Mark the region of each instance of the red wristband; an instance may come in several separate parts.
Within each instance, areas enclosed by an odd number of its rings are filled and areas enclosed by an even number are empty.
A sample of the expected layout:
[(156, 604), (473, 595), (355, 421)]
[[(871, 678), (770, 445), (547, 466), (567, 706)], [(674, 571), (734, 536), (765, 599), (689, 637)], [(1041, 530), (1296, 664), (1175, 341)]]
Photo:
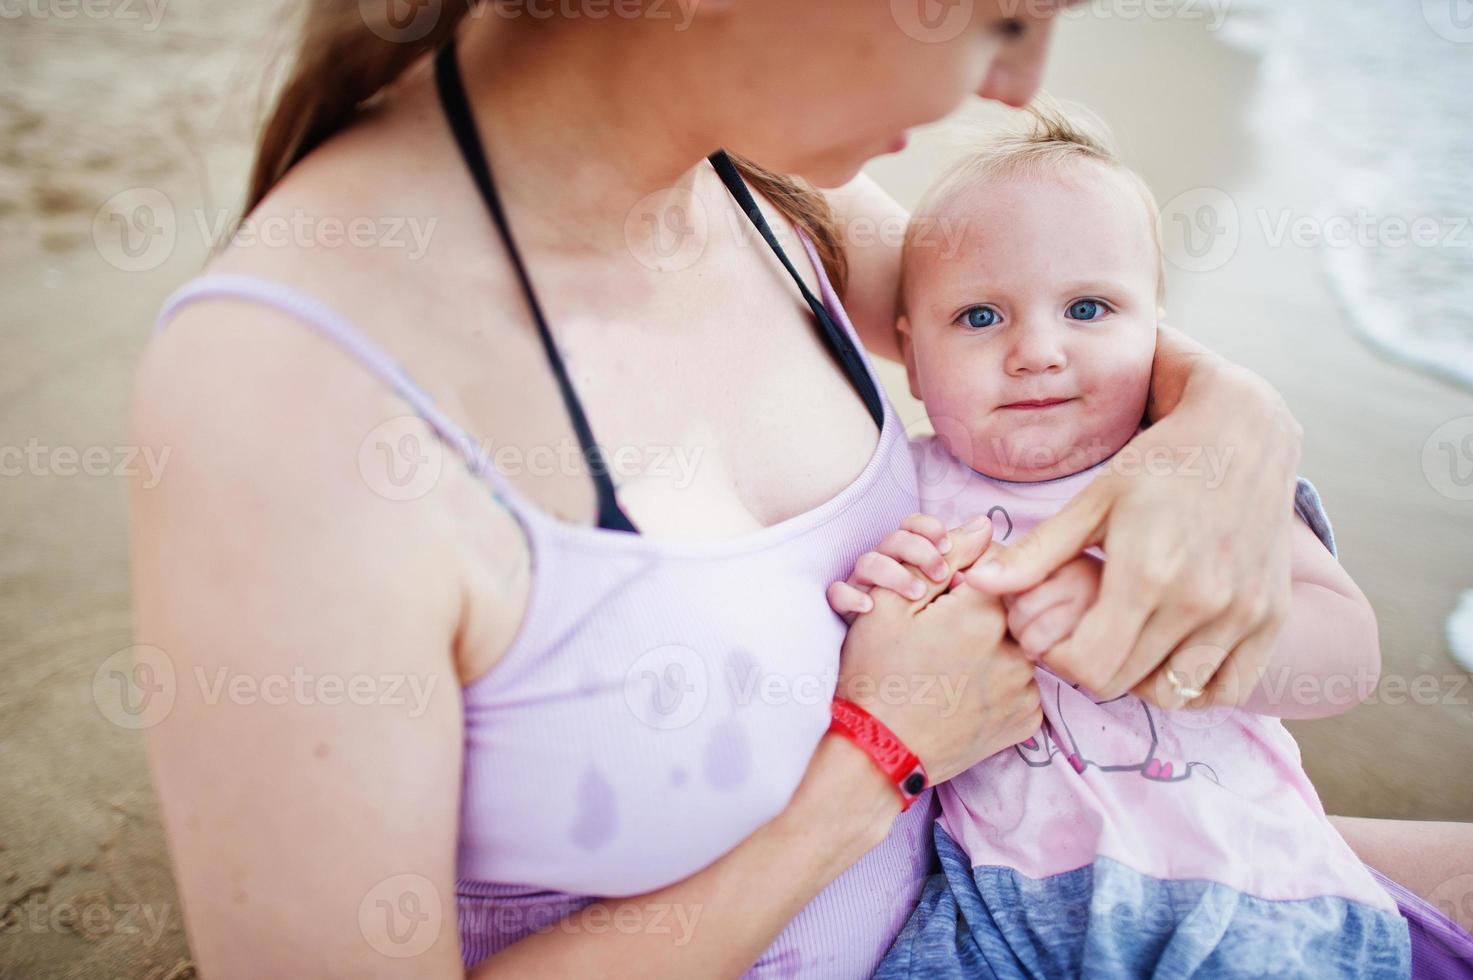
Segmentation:
[(860, 706), (844, 698), (834, 698), (831, 707), (832, 722), (829, 730), (845, 735), (865, 752), (895, 786), (903, 801), (902, 811), (906, 810), (929, 785), (929, 778), (921, 761), (890, 729)]

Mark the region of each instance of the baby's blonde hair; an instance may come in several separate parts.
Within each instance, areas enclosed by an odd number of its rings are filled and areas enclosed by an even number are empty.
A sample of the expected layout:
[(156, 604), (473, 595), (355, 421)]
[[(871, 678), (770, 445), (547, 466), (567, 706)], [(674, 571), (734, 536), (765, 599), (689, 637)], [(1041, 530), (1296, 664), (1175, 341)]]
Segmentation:
[(1107, 127), (1096, 117), (1069, 110), (1053, 98), (1041, 93), (1025, 108), (1013, 114), (1017, 122), (983, 131), (979, 140), (974, 134), (959, 159), (950, 165), (923, 195), (907, 226), (902, 254), (901, 291), (902, 306), (909, 253), (936, 218), (935, 214), (955, 192), (990, 180), (1055, 175), (1074, 161), (1094, 161), (1118, 173), (1140, 198), (1149, 225), (1157, 259), (1157, 303), (1163, 305), (1165, 285), (1163, 253), (1158, 226), (1158, 204), (1143, 179), (1120, 161)]

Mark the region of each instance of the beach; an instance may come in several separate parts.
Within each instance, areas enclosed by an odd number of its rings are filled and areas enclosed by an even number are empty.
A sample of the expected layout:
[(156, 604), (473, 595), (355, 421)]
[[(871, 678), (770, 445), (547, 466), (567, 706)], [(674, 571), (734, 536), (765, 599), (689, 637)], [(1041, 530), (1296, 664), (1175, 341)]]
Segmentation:
[[(205, 0), (175, 0), (166, 6), (119, 3), (63, 18), (64, 6), (33, 5), (0, 21), (0, 263), (6, 272), (0, 327), (0, 447), (13, 447), (0, 492), (0, 864), (0, 976), (181, 978), (193, 974), (145, 758), (144, 734), (100, 709), (93, 685), (107, 682), (105, 665), (132, 645), (128, 577), (127, 472), (161, 465), (127, 447), (126, 411), (132, 372), (162, 300), (198, 269), (238, 204), (265, 85), (261, 71), (287, 29), (278, 9)], [(1325, 244), (1275, 233), (1307, 215), (1324, 230), (1324, 178), (1343, 162), (1275, 125), (1261, 57), (1184, 12), (1179, 17), (1078, 16), (1062, 23), (1046, 86), (1057, 97), (1086, 104), (1113, 128), (1126, 162), (1141, 172), (1167, 210), (1191, 216), (1207, 201), (1235, 232), (1201, 254), (1184, 239), (1168, 266), (1167, 316), (1174, 326), (1265, 377), (1282, 392), (1306, 431), (1302, 472), (1317, 485), (1334, 525), (1342, 562), (1371, 600), (1378, 616), (1386, 668), (1373, 700), (1336, 719), (1290, 724), (1329, 813), (1473, 821), (1473, 683), (1449, 655), (1445, 626), (1464, 590), (1473, 589), (1473, 500), (1459, 479), (1459, 446), (1473, 445), (1472, 391), (1386, 356), (1358, 332), (1326, 269)], [(872, 163), (870, 173), (909, 206), (947, 155), (942, 136), (921, 132), (904, 153)], [(924, 415), (891, 364), (886, 385), (917, 433)]]

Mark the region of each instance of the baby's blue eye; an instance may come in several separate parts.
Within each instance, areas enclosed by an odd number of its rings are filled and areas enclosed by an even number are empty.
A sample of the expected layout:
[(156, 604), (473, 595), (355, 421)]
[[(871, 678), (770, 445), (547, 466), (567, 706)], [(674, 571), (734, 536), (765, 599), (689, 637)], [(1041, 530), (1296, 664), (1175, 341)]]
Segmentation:
[(1087, 299), (1076, 301), (1069, 306), (1067, 312), (1068, 317), (1076, 320), (1087, 321), (1097, 319), (1108, 310), (1102, 302)]
[(1000, 319), (996, 311), (990, 307), (981, 306), (969, 308), (962, 316), (962, 321), (966, 326), (979, 329), (995, 325)]

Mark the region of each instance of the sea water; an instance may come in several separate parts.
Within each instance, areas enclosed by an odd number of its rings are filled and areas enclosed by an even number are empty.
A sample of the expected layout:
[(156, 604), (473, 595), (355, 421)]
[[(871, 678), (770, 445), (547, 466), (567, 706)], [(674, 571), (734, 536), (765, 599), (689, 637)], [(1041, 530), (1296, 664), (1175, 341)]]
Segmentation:
[[(1473, 0), (1235, 0), (1223, 24), (1223, 37), (1262, 56), (1261, 115), (1309, 140), (1335, 165), (1324, 175), (1325, 213), (1339, 217), (1343, 242), (1321, 249), (1326, 274), (1355, 330), (1386, 357), (1473, 389)], [(1473, 590), (1467, 590), (1446, 623), (1447, 650), (1461, 667), (1473, 673)]]
[(1259, 53), (1263, 59), (1262, 107), (1341, 165), (1338, 173), (1325, 174), (1326, 212), (1339, 217), (1340, 243), (1321, 249), (1327, 274), (1356, 330), (1385, 355), (1473, 389), (1473, 0), (1235, 0), (1224, 22), (1223, 38)]

